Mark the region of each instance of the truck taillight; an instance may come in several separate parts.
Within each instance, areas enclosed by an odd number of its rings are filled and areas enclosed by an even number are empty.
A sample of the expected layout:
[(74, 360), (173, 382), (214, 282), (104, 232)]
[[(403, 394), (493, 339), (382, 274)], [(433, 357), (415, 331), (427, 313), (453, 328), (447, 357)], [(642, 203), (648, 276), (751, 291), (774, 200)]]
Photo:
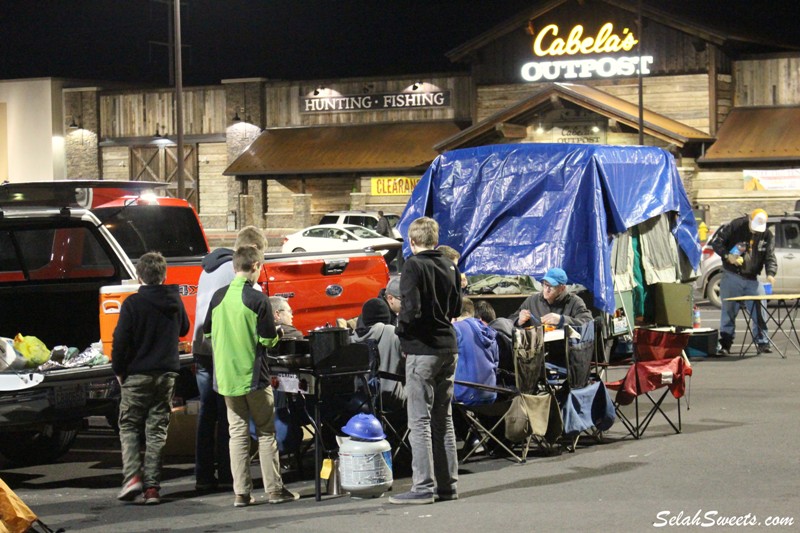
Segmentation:
[(714, 252), (713, 248), (709, 247), (704, 247), (702, 251), (702, 260), (706, 260), (714, 254)]
[(284, 236), (282, 243), (284, 244), (288, 242), (288, 237)]

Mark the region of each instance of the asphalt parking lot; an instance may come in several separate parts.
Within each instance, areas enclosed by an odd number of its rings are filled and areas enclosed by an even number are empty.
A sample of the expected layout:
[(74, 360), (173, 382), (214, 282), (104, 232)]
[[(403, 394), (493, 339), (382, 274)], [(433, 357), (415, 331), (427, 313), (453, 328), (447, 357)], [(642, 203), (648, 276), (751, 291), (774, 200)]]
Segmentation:
[[(387, 496), (361, 500), (345, 496), (314, 501), (311, 477), (289, 472), (284, 476), (289, 487), (302, 493), (299, 501), (278, 506), (266, 504), (261, 493), (258, 506), (234, 510), (232, 493), (196, 494), (191, 459), (170, 460), (165, 467), (161, 506), (124, 505), (115, 499), (121, 480), (118, 442), (111, 429), (100, 424), (81, 434), (73, 450), (58, 464), (15, 469), (0, 462), (0, 475), (49, 527), (88, 532), (177, 531), (342, 531), (492, 531), (644, 531), (652, 529), (771, 530), (795, 530), (799, 529), (800, 455), (796, 450), (800, 429), (797, 423), (800, 353), (789, 349), (784, 360), (777, 353), (745, 357), (693, 358), (694, 374), (682, 408), (683, 433), (677, 435), (658, 417), (641, 441), (630, 438), (619, 423), (606, 433), (602, 443), (584, 440), (575, 453), (551, 456), (533, 452), (522, 466), (501, 458), (487, 458), (461, 466), (458, 501), (406, 507), (389, 505)], [(704, 325), (714, 328), (715, 309), (703, 308)], [(407, 490), (411, 480), (406, 476), (395, 479), (394, 490)], [(675, 415), (675, 402), (670, 402), (667, 413)]]

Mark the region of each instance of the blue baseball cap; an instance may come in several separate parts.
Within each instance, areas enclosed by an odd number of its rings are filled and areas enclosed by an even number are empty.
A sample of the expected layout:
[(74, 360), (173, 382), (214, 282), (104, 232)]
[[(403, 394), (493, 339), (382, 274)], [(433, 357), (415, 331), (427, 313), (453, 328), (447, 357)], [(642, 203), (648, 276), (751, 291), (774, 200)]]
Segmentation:
[(552, 268), (547, 271), (545, 275), (541, 281), (545, 281), (552, 286), (564, 285), (567, 284), (568, 280), (567, 276), (564, 270), (560, 268)]

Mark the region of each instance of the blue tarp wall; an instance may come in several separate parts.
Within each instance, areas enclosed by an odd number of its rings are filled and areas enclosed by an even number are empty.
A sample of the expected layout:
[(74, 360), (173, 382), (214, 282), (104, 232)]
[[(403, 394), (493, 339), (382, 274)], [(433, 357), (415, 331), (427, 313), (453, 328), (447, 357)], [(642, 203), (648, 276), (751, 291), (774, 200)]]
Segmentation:
[[(664, 212), (677, 212), (671, 228), (677, 242), (695, 269), (699, 266), (700, 248), (694, 216), (672, 155), (662, 149), (653, 147), (526, 143), (509, 145), (494, 145), (450, 151), (437, 157), (416, 186), (398, 224), (401, 234), (406, 236), (411, 222), (421, 216), (430, 216), (440, 224), (440, 242), (461, 251), (460, 269), (470, 275), (490, 273), (509, 275), (528, 274), (539, 280), (550, 267), (561, 266), (567, 273), (571, 283), (580, 283), (593, 293), (595, 307), (613, 312), (614, 292), (610, 258), (613, 236)], [(403, 252), (408, 256), (411, 249), (406, 241)]]

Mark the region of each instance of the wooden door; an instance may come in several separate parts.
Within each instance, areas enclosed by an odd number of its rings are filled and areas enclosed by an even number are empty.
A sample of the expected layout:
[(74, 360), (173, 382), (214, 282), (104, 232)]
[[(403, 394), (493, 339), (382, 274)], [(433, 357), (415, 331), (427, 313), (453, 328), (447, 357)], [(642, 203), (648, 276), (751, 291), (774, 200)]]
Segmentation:
[[(176, 198), (178, 193), (177, 158), (177, 147), (173, 145), (165, 146), (148, 146), (132, 147), (130, 156), (131, 164), (130, 179), (138, 181), (151, 181), (167, 184), (166, 189), (168, 195)], [(197, 158), (197, 144), (184, 145), (184, 179), (185, 199), (199, 211), (199, 196), (197, 190), (197, 175), (198, 171)]]

